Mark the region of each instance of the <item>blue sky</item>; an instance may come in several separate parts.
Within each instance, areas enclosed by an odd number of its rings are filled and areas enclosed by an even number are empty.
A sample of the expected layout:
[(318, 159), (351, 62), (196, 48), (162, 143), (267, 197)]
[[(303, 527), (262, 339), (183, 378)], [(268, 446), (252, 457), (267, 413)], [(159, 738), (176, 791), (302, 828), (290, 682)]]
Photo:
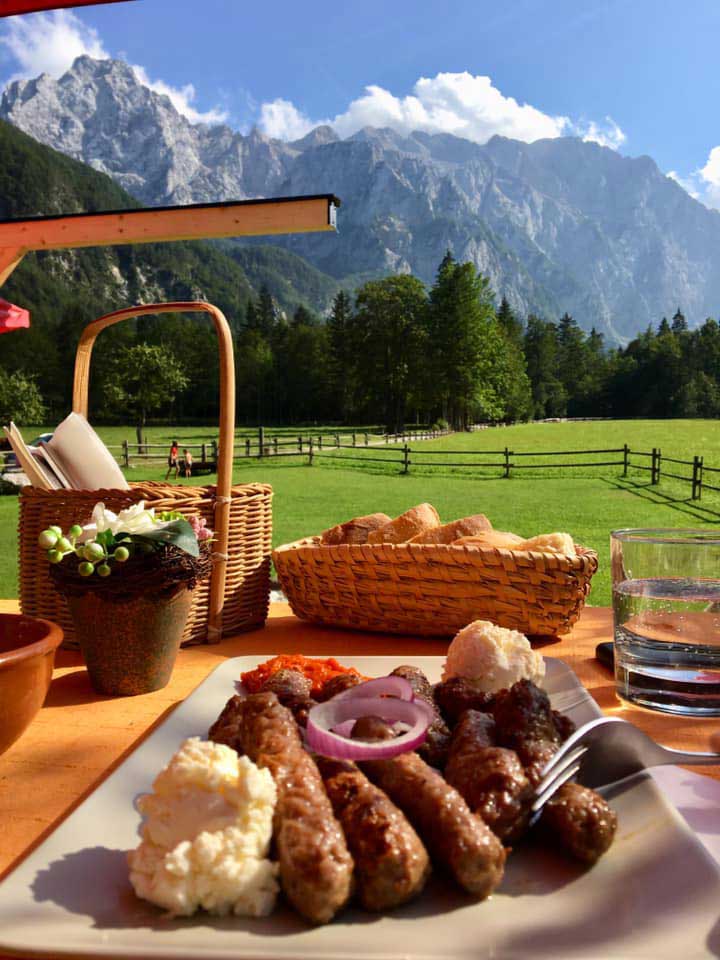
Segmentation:
[(480, 0), (362, 0), (250, 3), (245, 0), (138, 0), (66, 13), (13, 18), (0, 22), (0, 82), (46, 70), (59, 75), (76, 53), (121, 57), (137, 67), (142, 78), (173, 95), (179, 108), (192, 119), (223, 120), (244, 131), (254, 123), (273, 135), (294, 138), (318, 122), (330, 120), (344, 136), (365, 123), (452, 132), (481, 141), (496, 132), (524, 139), (570, 134), (596, 139), (631, 156), (650, 154), (665, 173), (673, 173), (687, 188), (709, 204), (720, 206), (720, 69), (718, 62), (719, 0), (507, 0), (503, 3)]

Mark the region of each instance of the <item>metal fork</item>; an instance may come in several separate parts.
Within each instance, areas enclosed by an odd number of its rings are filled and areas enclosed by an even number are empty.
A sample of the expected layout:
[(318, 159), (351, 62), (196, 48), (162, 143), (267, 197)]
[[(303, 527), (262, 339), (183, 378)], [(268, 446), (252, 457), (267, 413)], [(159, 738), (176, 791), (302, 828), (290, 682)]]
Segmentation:
[(720, 753), (685, 752), (661, 746), (633, 724), (617, 717), (601, 717), (588, 722), (567, 739), (543, 769), (543, 776), (537, 787), (531, 810), (536, 817), (547, 802), (562, 785), (573, 778), (585, 786), (593, 788), (616, 782), (648, 767), (667, 764), (703, 765), (720, 764)]

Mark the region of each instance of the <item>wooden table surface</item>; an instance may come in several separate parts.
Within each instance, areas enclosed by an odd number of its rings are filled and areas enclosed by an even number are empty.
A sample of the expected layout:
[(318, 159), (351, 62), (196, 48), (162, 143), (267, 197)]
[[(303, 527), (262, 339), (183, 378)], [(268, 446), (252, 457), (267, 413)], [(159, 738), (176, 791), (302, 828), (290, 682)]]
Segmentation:
[[(53, 681), (45, 704), (22, 737), (0, 758), (0, 876), (5, 874), (65, 818), (223, 659), (245, 655), (301, 652), (310, 655), (344, 657), (364, 655), (393, 655), (400, 662), (412, 662), (414, 655), (445, 655), (448, 641), (352, 632), (308, 625), (294, 618), (286, 604), (274, 604), (266, 628), (227, 639), (216, 645), (190, 647), (181, 651), (168, 687), (150, 694), (127, 698), (105, 698), (92, 692), (79, 652), (58, 650)], [(542, 646), (544, 655), (559, 657), (569, 664), (605, 712), (630, 719), (664, 744), (687, 749), (711, 749), (711, 739), (718, 727), (717, 720), (694, 720), (622, 706), (615, 696), (612, 674), (593, 657), (596, 643), (612, 638), (611, 611), (606, 608), (586, 608), (576, 628), (567, 636)], [(13, 601), (0, 601), (0, 611), (13, 612), (18, 608)], [(720, 768), (704, 767), (701, 772), (720, 779)]]

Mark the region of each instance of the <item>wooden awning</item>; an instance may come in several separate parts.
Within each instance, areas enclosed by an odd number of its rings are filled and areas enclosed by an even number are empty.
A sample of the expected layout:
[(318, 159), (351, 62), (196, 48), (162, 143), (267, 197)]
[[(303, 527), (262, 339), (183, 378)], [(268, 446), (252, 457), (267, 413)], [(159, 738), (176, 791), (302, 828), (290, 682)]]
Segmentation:
[(0, 0), (0, 17), (71, 7), (95, 5), (104, 3), (125, 2), (130, 2), (130, 0)]
[(317, 195), (182, 206), (146, 208), (0, 221), (0, 284), (4, 283), (28, 251), (34, 251), (228, 237), (256, 236), (311, 232), (333, 231), (336, 227), (336, 211), (341, 202), (332, 194)]

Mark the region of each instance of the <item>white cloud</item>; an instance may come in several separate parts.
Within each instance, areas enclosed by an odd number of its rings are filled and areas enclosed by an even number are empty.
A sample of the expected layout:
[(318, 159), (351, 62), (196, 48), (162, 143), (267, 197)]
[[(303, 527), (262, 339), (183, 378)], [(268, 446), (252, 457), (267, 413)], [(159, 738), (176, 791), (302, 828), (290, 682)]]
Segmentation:
[[(86, 55), (94, 59), (108, 59), (111, 55), (105, 48), (97, 31), (71, 12), (62, 10), (51, 13), (43, 13), (9, 19), (0, 37), (0, 42), (16, 69), (8, 81), (36, 77), (43, 72), (58, 78), (70, 68), (77, 57)], [(176, 109), (192, 122), (220, 123), (227, 118), (227, 113), (216, 108), (205, 112), (199, 111), (193, 104), (197, 95), (191, 83), (179, 88), (173, 87), (161, 80), (151, 80), (143, 66), (132, 65), (138, 81), (158, 93), (168, 96)]]
[(5, 29), (0, 37), (0, 42), (9, 54), (17, 68), (10, 80), (34, 77), (45, 72), (56, 78), (65, 73), (79, 55), (87, 55), (100, 60), (109, 57), (96, 30), (87, 25), (71, 12), (58, 11), (53, 13), (44, 13), (12, 18), (6, 21)]
[(673, 170), (668, 172), (667, 176), (678, 184), (692, 197), (712, 209), (720, 209), (720, 146), (713, 147), (704, 166), (695, 170), (683, 177)]
[(173, 87), (161, 80), (151, 80), (144, 67), (137, 65), (130, 65), (139, 83), (140, 83), (157, 93), (168, 97), (177, 111), (193, 123), (200, 123), (217, 124), (225, 122), (228, 117), (228, 112), (217, 108), (213, 108), (207, 111), (199, 111), (192, 105), (197, 95), (193, 84), (186, 84), (181, 88)]
[(273, 137), (288, 141), (299, 139), (307, 133), (317, 125), (306, 116), (289, 101), (281, 98), (272, 101), (263, 103), (260, 108), (259, 127)]
[(720, 209), (720, 146), (716, 146), (711, 150), (705, 165), (697, 172), (703, 183), (705, 190), (704, 201), (708, 206)]
[(674, 181), (692, 197), (695, 199), (701, 199), (700, 194), (700, 190), (697, 183), (697, 174), (691, 174), (687, 177), (683, 177), (673, 170), (671, 170), (665, 175)]
[(546, 137), (561, 136), (570, 123), (567, 118), (550, 116), (531, 106), (505, 96), (493, 86), (489, 77), (477, 76), (465, 73), (441, 73), (433, 78), (420, 78), (415, 84), (411, 95), (400, 97), (377, 85), (368, 86), (364, 95), (351, 102), (346, 111), (331, 119), (311, 121), (287, 101), (279, 100), (263, 104), (260, 119), (261, 127), (272, 136), (283, 137), (289, 119), (295, 137), (298, 129), (309, 130), (318, 123), (330, 123), (341, 137), (349, 136), (365, 126), (388, 127), (405, 134), (418, 130), (449, 133), (479, 142), (485, 142), (495, 133), (528, 141)]
[(625, 134), (619, 126), (610, 116), (606, 116), (603, 124), (591, 120), (582, 134), (582, 138), (584, 142), (595, 142), (603, 146), (616, 150), (624, 143), (627, 138)]
[(417, 130), (433, 133), (448, 133), (481, 143), (496, 134), (528, 142), (543, 138), (576, 135), (616, 149), (627, 139), (619, 126), (608, 116), (603, 123), (575, 124), (568, 117), (550, 115), (529, 104), (523, 104), (502, 94), (488, 77), (462, 73), (440, 73), (432, 78), (419, 78), (410, 95), (399, 97), (377, 85), (368, 86), (363, 96), (353, 100), (345, 111), (332, 118), (313, 121), (287, 100), (279, 99), (262, 104), (259, 125), (269, 135), (283, 139), (296, 139), (320, 123), (330, 123), (342, 138), (348, 136), (365, 126), (389, 127), (405, 135)]

